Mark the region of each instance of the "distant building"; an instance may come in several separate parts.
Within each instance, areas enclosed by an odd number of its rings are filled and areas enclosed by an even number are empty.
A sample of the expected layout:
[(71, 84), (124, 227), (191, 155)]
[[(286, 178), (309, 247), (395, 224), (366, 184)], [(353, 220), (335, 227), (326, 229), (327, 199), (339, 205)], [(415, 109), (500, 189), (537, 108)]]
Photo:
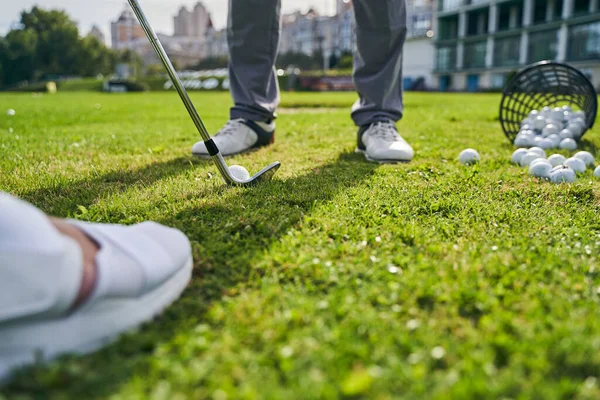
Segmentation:
[(192, 11), (188, 11), (186, 7), (181, 7), (177, 15), (173, 18), (174, 24), (174, 36), (185, 37), (205, 38), (208, 30), (212, 24), (210, 14), (206, 8), (202, 3), (198, 2), (194, 7)]
[(552, 60), (571, 63), (591, 77), (595, 86), (600, 86), (600, 0), (481, 0), (477, 1), (459, 0), (440, 0), (437, 8), (436, 51), (436, 71), (437, 82), (441, 90), (463, 90), (474, 91), (491, 88), (502, 88), (511, 74), (529, 64), (543, 60)]
[(212, 58), (228, 57), (228, 52), (227, 33), (226, 29), (219, 30), (215, 30), (212, 23), (207, 32), (207, 36), (205, 45), (206, 47), (206, 56)]
[(106, 45), (106, 41), (104, 33), (102, 32), (98, 26), (94, 25), (93, 25), (89, 33), (88, 32), (88, 36), (95, 37), (101, 44)]
[(130, 49), (135, 50), (136, 42), (145, 38), (145, 34), (133, 13), (129, 8), (123, 11), (115, 22), (111, 23), (111, 30), (112, 48), (117, 50)]

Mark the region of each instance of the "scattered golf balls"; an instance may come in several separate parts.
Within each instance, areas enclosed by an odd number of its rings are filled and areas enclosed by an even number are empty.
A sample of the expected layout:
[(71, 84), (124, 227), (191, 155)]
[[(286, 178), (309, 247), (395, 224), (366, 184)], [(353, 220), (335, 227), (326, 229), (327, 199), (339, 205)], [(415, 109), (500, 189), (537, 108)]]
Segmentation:
[(584, 173), (586, 170), (586, 166), (585, 162), (578, 158), (573, 157), (568, 159), (564, 162), (564, 165), (569, 167), (574, 171), (577, 173)]
[(594, 171), (594, 177), (599, 178), (600, 178), (600, 166), (598, 166)]
[(512, 155), (511, 159), (514, 164), (520, 164), (520, 162), (524, 155), (527, 154), (528, 150), (523, 148), (519, 148), (521, 149), (517, 149)]
[(558, 154), (552, 154), (548, 159), (548, 160), (554, 168), (555, 167), (556, 167), (563, 164), (566, 160), (566, 157), (562, 155)]
[(472, 149), (466, 149), (461, 152), (459, 156), (459, 160), (461, 164), (466, 165), (472, 165), (478, 163), (480, 160), (480, 156), (479, 154), (476, 150)]
[(231, 174), (231, 175), (240, 180), (246, 180), (250, 179), (250, 175), (248, 171), (243, 167), (238, 165), (233, 165), (228, 168)]
[(574, 171), (567, 166), (561, 165), (562, 166), (555, 167), (550, 174), (550, 178), (551, 182), (556, 184), (563, 183), (573, 183), (576, 179), (576, 175)]
[(6, 113), (9, 116), (14, 116), (16, 113), (17, 112), (13, 109), (8, 109)]
[(587, 167), (593, 167), (595, 163), (595, 159), (593, 155), (590, 153), (586, 151), (581, 151), (576, 153), (576, 154), (572, 157), (580, 159), (584, 162)]
[(575, 140), (567, 138), (562, 140), (559, 146), (560, 149), (564, 149), (568, 150), (573, 151), (577, 149), (577, 144)]

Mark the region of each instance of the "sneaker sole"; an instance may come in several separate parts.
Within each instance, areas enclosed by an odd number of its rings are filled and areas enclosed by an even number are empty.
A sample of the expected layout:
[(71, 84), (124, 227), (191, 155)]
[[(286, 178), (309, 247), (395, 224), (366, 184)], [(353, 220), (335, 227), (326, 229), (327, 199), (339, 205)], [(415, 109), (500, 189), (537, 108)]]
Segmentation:
[(406, 164), (410, 163), (412, 160), (382, 159), (376, 159), (372, 158), (367, 154), (365, 150), (362, 150), (358, 148), (356, 148), (355, 153), (359, 154), (363, 154), (366, 160), (372, 162), (380, 164)]
[(194, 260), (190, 257), (184, 267), (159, 287), (141, 297), (134, 299), (121, 299), (101, 300), (88, 306), (84, 306), (71, 315), (59, 319), (18, 323), (0, 328), (0, 382), (6, 382), (14, 369), (38, 363), (47, 363), (62, 355), (69, 354), (83, 355), (91, 353), (115, 341), (123, 334), (134, 329), (156, 317), (179, 298), (191, 279)]

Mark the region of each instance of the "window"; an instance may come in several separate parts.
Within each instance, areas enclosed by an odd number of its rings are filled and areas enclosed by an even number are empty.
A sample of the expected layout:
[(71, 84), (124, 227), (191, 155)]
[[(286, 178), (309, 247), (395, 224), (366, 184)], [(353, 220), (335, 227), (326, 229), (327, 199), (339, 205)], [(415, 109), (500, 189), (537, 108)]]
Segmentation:
[(491, 83), (491, 87), (495, 89), (503, 88), (505, 86), (506, 82), (506, 75), (504, 74), (496, 74), (492, 75)]
[(589, 13), (590, 9), (590, 0), (573, 0), (573, 15), (581, 15)]
[(450, 40), (458, 38), (458, 16), (453, 16), (451, 17), (439, 18), (439, 40)]
[(514, 66), (519, 64), (520, 58), (520, 50), (521, 36), (511, 36), (513, 37), (502, 38), (496, 39), (495, 43), (494, 52), (494, 66)]
[(531, 63), (546, 60), (555, 60), (557, 56), (558, 44), (558, 30), (552, 30), (548, 31), (530, 33), (528, 53), (529, 54), (528, 61)]
[(547, 0), (534, 0), (534, 2), (533, 23), (536, 24), (544, 23), (546, 22), (547, 12)]
[(442, 11), (447, 11), (451, 10), (456, 9), (462, 5), (463, 4), (463, 0), (440, 0), (439, 5), (439, 10)]
[(487, 34), (488, 30), (489, 12), (489, 8), (484, 8), (486, 9), (471, 12), (467, 14), (467, 36), (473, 36), (478, 35)]
[(437, 63), (437, 71), (444, 71), (451, 70), (455, 69), (456, 65), (456, 46), (442, 46), (437, 49), (436, 61)]
[(498, 5), (498, 31), (505, 31), (511, 29), (517, 29), (522, 27), (523, 13), (523, 9), (521, 3), (502, 3)]
[(600, 21), (597, 22), (572, 26), (569, 31), (569, 41), (568, 58), (573, 61), (588, 60), (592, 59), (596, 60), (600, 59)]
[(465, 43), (464, 48), (464, 68), (474, 68), (485, 67), (486, 56), (487, 50), (487, 40), (483, 40), (485, 41), (481, 41), (470, 43)]

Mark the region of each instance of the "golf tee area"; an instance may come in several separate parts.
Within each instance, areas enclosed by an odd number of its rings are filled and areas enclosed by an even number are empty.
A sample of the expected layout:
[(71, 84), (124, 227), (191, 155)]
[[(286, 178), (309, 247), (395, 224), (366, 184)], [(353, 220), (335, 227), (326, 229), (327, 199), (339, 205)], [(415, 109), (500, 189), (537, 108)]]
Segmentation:
[[(153, 321), (92, 355), (63, 357), (54, 363), (20, 370), (11, 382), (0, 388), (0, 400), (25, 399), (355, 399), (600, 399), (600, 182), (589, 171), (572, 184), (557, 185), (537, 179), (510, 160), (515, 147), (506, 139), (499, 122), (500, 94), (461, 94), (405, 93), (405, 117), (397, 124), (399, 132), (416, 150), (412, 163), (388, 165), (367, 162), (356, 152), (356, 129), (349, 115), (355, 93), (282, 93), (274, 145), (227, 160), (230, 165), (241, 164), (252, 174), (277, 159), (282, 165), (274, 179), (249, 188), (225, 186), (213, 162), (191, 156), (191, 147), (200, 138), (176, 92), (112, 94), (84, 92), (54, 94), (8, 93), (0, 94), (0, 189), (27, 201), (53, 216), (94, 222), (128, 224), (151, 220), (182, 230), (193, 244), (194, 277), (180, 300)], [(227, 92), (195, 92), (190, 95), (209, 131), (216, 132), (228, 119), (231, 100)], [(600, 161), (598, 124), (582, 138), (578, 150), (590, 151)], [(472, 166), (460, 165), (458, 155), (466, 148), (477, 149), (482, 161)]]

